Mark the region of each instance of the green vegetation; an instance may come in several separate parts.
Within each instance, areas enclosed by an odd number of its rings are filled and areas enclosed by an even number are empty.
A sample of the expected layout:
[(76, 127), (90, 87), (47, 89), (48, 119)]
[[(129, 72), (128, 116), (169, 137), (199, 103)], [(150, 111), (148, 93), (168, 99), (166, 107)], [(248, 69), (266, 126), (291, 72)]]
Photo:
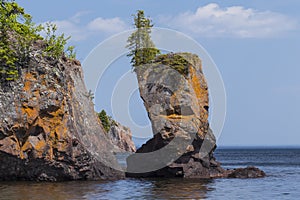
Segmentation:
[[(19, 76), (21, 66), (26, 66), (32, 55), (34, 41), (43, 40), (45, 44), (45, 49), (42, 49), (43, 53), (43, 56), (48, 56), (58, 60), (65, 52), (65, 46), (69, 37), (65, 38), (64, 34), (57, 36), (56, 33), (57, 28), (55, 25), (48, 23), (45, 28), (41, 25), (35, 25), (32, 21), (32, 17), (28, 14), (25, 13), (24, 9), (19, 6), (14, 0), (0, 0), (0, 82), (17, 80)], [(76, 58), (74, 47), (68, 47), (66, 51), (68, 57), (72, 59)], [(44, 39), (40, 34), (41, 30), (45, 30), (46, 34)]]
[[(0, 60), (1, 64), (0, 73), (1, 82), (3, 79), (9, 81), (17, 79), (19, 74), (18, 66), (26, 61), (30, 50), (30, 46), (31, 42), (40, 38), (40, 36), (36, 33), (41, 30), (41, 26), (35, 26), (31, 20), (31, 16), (25, 13), (23, 8), (19, 7), (17, 3), (13, 2), (9, 2), (1, 0), (0, 4), (0, 29), (1, 33), (0, 44)], [(17, 36), (12, 39), (12, 35)]]
[(106, 132), (110, 132), (109, 131), (111, 127), (111, 117), (106, 114), (105, 110), (102, 110), (98, 115), (98, 116), (102, 123), (103, 127)]
[(47, 46), (44, 51), (45, 51), (45, 55), (57, 59), (62, 56), (62, 55), (64, 52), (65, 46), (70, 37), (65, 38), (64, 34), (63, 34), (59, 36), (56, 35), (57, 27), (55, 24), (50, 23), (46, 23), (46, 27), (44, 28), (46, 33), (45, 40), (47, 44)]
[(179, 72), (179, 73), (183, 75), (187, 75), (188, 73), (188, 69), (189, 63), (186, 58), (182, 56), (179, 54), (171, 54), (173, 53), (169, 54), (160, 55), (156, 58), (155, 62), (158, 63), (168, 66), (174, 69)]
[(151, 39), (151, 29), (153, 26), (150, 19), (145, 17), (144, 12), (145, 11), (139, 10), (138, 10), (136, 15), (134, 15), (134, 24), (137, 29), (137, 30), (130, 35), (128, 39), (128, 45), (126, 46), (130, 51), (128, 55), (126, 56), (131, 57), (131, 62), (134, 69), (135, 70), (139, 67), (146, 64), (151, 63), (152, 61), (160, 52), (155, 46)]
[[(155, 62), (155, 64), (161, 64), (166, 65), (176, 70), (180, 73), (184, 75), (188, 75), (188, 66), (189, 62), (182, 55), (178, 54), (160, 54), (160, 52), (155, 46), (151, 39), (151, 29), (153, 25), (150, 19), (145, 17), (143, 10), (138, 10), (136, 15), (134, 15), (134, 24), (137, 30), (130, 35), (127, 41), (127, 47), (130, 51), (127, 56), (131, 58), (131, 63), (133, 67), (134, 71), (141, 68), (149, 66), (148, 64)], [(184, 54), (187, 55), (189, 54)]]
[(69, 59), (76, 59), (76, 55), (75, 46), (68, 46), (67, 50), (66, 51), (67, 55)]

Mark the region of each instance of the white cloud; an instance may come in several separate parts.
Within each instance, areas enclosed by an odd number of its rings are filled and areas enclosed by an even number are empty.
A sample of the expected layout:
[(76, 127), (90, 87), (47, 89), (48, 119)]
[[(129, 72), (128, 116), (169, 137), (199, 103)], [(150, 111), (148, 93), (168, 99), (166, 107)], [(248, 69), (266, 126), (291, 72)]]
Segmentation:
[(91, 36), (101, 33), (106, 34), (111, 34), (126, 30), (128, 26), (121, 19), (117, 17), (113, 18), (96, 18), (91, 20), (91, 21), (84, 23), (81, 22), (81, 17), (89, 13), (90, 12), (79, 12), (69, 19), (57, 21), (53, 21), (53, 23), (57, 25), (59, 33), (63, 33), (67, 36), (71, 36), (71, 40), (76, 41), (81, 41), (86, 39)]
[(74, 16), (72, 16), (70, 20), (76, 23), (80, 23), (81, 21), (81, 19), (82, 17), (91, 13), (90, 11), (81, 11), (77, 12)]
[(71, 40), (76, 41), (80, 41), (85, 39), (88, 37), (89, 33), (83, 31), (84, 29), (77, 24), (72, 21), (64, 20), (62, 21), (54, 21), (53, 23), (57, 25), (59, 33), (63, 33), (67, 36), (71, 36)]
[(211, 37), (228, 37), (251, 38), (264, 38), (277, 36), (294, 29), (298, 26), (295, 20), (294, 20), (289, 17), (279, 13), (268, 11), (260, 11), (249, 8), (245, 8), (240, 6), (235, 6), (222, 8), (218, 4), (212, 3), (199, 8), (194, 12), (188, 12), (180, 14), (178, 16), (162, 19), (162, 23), (178, 28), (183, 31), (186, 31), (200, 36)]
[(120, 18), (116, 17), (114, 18), (106, 19), (99, 17), (90, 22), (87, 27), (90, 29), (88, 30), (96, 31), (113, 32), (119, 32), (125, 30), (127, 26), (126, 26), (125, 22), (123, 22)]

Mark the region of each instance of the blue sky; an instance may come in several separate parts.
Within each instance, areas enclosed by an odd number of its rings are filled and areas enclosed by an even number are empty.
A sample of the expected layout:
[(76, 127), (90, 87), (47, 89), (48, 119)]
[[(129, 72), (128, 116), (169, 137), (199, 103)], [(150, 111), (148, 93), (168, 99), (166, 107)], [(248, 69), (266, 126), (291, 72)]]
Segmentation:
[[(76, 45), (78, 57), (82, 62), (92, 49), (105, 39), (115, 34), (132, 28), (132, 16), (138, 9), (142, 9), (153, 19), (155, 26), (177, 30), (182, 32), (196, 40), (206, 49), (217, 65), (223, 78), (227, 95), (227, 114), (224, 128), (221, 136), (218, 141), (218, 145), (235, 146), (249, 146), (300, 145), (300, 125), (299, 121), (300, 107), (300, 69), (299, 65), (300, 51), (300, 1), (296, 0), (235, 0), (227, 1), (185, 0), (160, 1), (146, 0), (97, 0), (81, 1), (77, 0), (67, 1), (51, 0), (53, 1), (38, 0), (22, 1), (16, 1), (25, 8), (27, 12), (33, 15), (35, 22), (42, 23), (49, 21), (55, 22), (62, 32), (72, 36), (70, 43)], [(145, 112), (131, 108), (133, 117), (142, 124), (147, 122)], [(125, 71), (129, 69), (128, 59), (122, 58), (114, 64), (124, 66)], [(110, 112), (109, 104), (96, 102), (97, 109), (104, 108)], [(137, 93), (131, 101), (136, 103), (139, 97)], [(140, 101), (136, 107), (134, 103), (130, 107), (142, 108)], [(123, 73), (116, 71), (111, 73)]]

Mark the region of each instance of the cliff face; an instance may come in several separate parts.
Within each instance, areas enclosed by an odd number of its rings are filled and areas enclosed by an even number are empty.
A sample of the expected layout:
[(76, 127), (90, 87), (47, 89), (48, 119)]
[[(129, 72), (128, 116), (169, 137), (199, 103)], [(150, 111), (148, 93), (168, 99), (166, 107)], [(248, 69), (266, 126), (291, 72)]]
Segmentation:
[(0, 180), (47, 180), (56, 181), (60, 180), (97, 179), (121, 178), (124, 175), (118, 171), (119, 167), (112, 153), (114, 147), (106, 136), (95, 113), (93, 104), (83, 82), (83, 78), (82, 69), (79, 62), (70, 60), (66, 58), (62, 58), (56, 61), (51, 58), (45, 58), (39, 50), (39, 44), (35, 44), (35, 48), (30, 59), (28, 66), (22, 66), (20, 73), (20, 77), (17, 81), (2, 83), (0, 87), (0, 114), (1, 118), (0, 125)]
[[(221, 175), (224, 171), (220, 166), (213, 156), (213, 151), (215, 147), (215, 139), (213, 134), (209, 128), (208, 118), (209, 98), (207, 83), (203, 74), (201, 64), (201, 60), (195, 55), (186, 53), (182, 54), (169, 54), (158, 57), (154, 63), (137, 70), (140, 93), (152, 124), (154, 137), (136, 151), (139, 153), (144, 153), (157, 152), (158, 158), (153, 155), (151, 157), (134, 155), (128, 158), (128, 176), (155, 176), (186, 177), (208, 178)], [(150, 160), (157, 169), (153, 171), (148, 168), (149, 172), (139, 170), (141, 169), (147, 169), (146, 165), (152, 164), (142, 159)], [(202, 144), (206, 138), (207, 149), (203, 149)]]
[(111, 121), (111, 126), (109, 131), (107, 134), (107, 135), (114, 145), (115, 145), (123, 151), (131, 152), (135, 152), (136, 150), (135, 144), (133, 143), (132, 138), (132, 134), (131, 130), (127, 127), (124, 126), (117, 122), (113, 121), (112, 123)]

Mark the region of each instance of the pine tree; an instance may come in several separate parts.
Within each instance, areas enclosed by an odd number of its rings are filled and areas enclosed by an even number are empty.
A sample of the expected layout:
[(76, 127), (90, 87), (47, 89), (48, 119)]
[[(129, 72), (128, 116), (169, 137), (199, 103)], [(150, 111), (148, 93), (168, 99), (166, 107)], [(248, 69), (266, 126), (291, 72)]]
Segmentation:
[(110, 118), (105, 111), (106, 110), (102, 110), (98, 115), (98, 116), (102, 123), (103, 127), (106, 132), (109, 132), (111, 126), (110, 122)]
[(130, 50), (129, 54), (126, 56), (131, 57), (132, 57), (131, 62), (134, 69), (135, 71), (137, 67), (138, 67), (142, 65), (150, 63), (160, 52), (155, 46), (152, 40), (151, 39), (151, 29), (153, 26), (150, 19), (145, 17), (144, 12), (143, 10), (138, 10), (136, 15), (134, 15), (134, 24), (136, 28), (136, 31), (131, 34), (127, 40), (128, 44), (126, 47)]

